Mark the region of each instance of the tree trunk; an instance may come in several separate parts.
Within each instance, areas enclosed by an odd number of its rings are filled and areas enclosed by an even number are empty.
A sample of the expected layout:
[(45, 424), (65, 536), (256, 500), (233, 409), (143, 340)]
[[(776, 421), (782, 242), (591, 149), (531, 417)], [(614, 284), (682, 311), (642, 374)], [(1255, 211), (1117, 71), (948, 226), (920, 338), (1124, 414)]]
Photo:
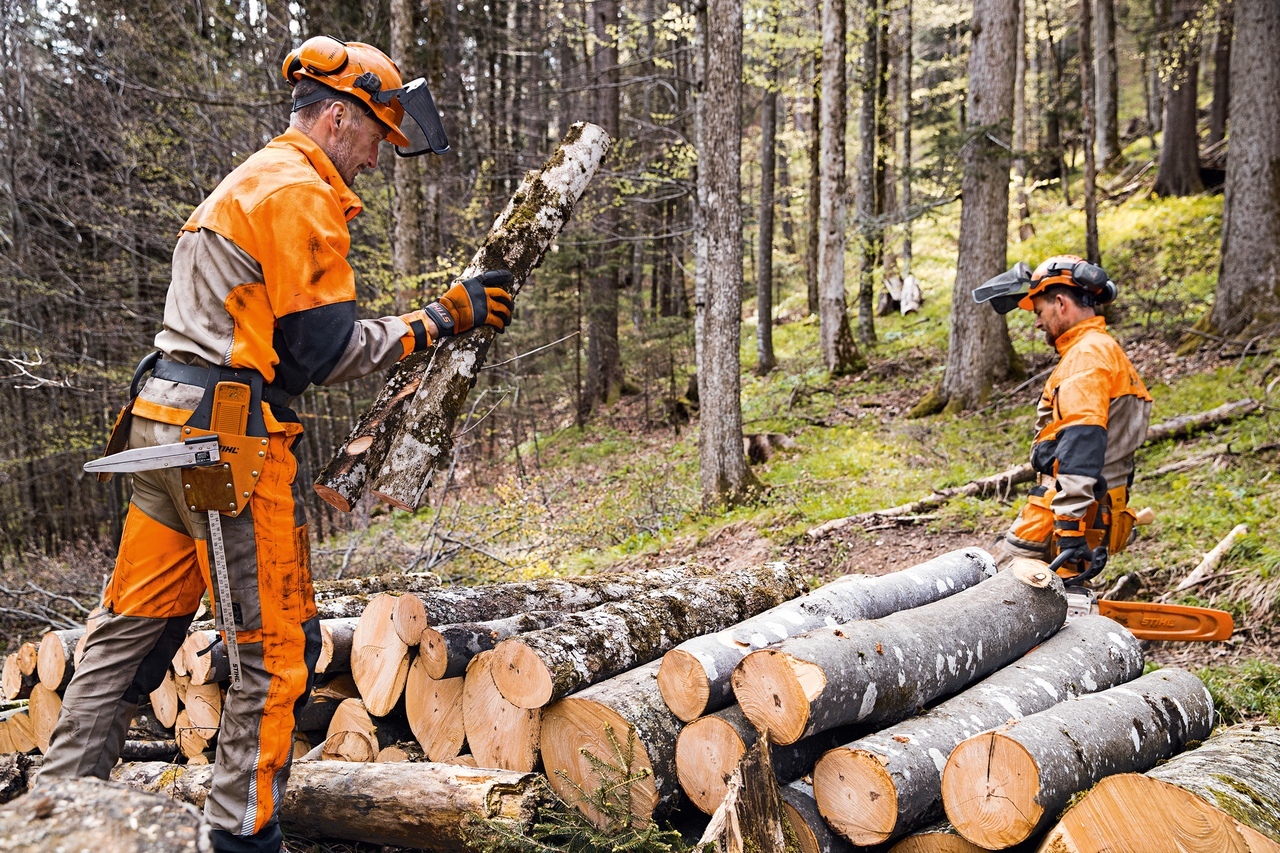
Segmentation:
[[(434, 465), (451, 457), (453, 421), (476, 377), (496, 331), (487, 325), (442, 342), (428, 352), (414, 354), (402, 361), (372, 408), (366, 412), (348, 440), (317, 478), (316, 491), (322, 498), (346, 512), (358, 500), (368, 479), (376, 473), (372, 489), (386, 501), (410, 509), (418, 508), (432, 479)], [(509, 269), (514, 277), (511, 294), (515, 297), (563, 225), (611, 144), (606, 134), (595, 125), (580, 124), (572, 126), (542, 173), (530, 173), (499, 216), (479, 250), (459, 277), (467, 278), (492, 269)]]
[[(280, 812), (282, 827), (309, 837), (319, 836), (447, 853), (466, 853), (470, 825), (481, 820), (496, 820), (510, 824), (515, 832), (528, 832), (541, 810), (550, 805), (544, 779), (538, 774), (508, 772), (429, 763), (358, 764), (326, 761), (295, 762)], [(115, 767), (112, 778), (142, 790), (159, 791), (202, 808), (211, 783), (213, 767), (181, 767), (158, 763), (133, 763)]]
[(1214, 54), (1214, 70), (1211, 108), (1207, 144), (1212, 145), (1220, 141), (1225, 137), (1229, 112), (1231, 47), (1233, 36), (1233, 0), (1221, 0), (1218, 6), (1217, 25)]
[[(824, 78), (820, 69), (813, 82), (811, 104), (811, 136), (808, 148), (809, 160), (808, 192), (806, 202), (808, 224), (806, 246), (806, 276), (808, 313), (813, 316), (820, 316), (820, 289), (819, 285), (821, 213), (821, 163), (822, 87)], [(819, 50), (818, 62), (822, 63)]]
[(462, 715), (468, 745), (479, 766), (532, 772), (538, 766), (543, 709), (522, 709), (507, 701), (496, 687), (491, 672), (493, 657), (492, 652), (482, 652), (473, 658), (467, 669), (464, 682)]
[(1164, 135), (1160, 151), (1158, 170), (1153, 192), (1161, 196), (1185, 196), (1202, 192), (1204, 188), (1199, 173), (1197, 119), (1196, 110), (1200, 45), (1197, 30), (1187, 25), (1196, 17), (1198, 0), (1173, 0), (1173, 42), (1163, 122)]
[(901, 207), (903, 214), (902, 272), (904, 281), (912, 275), (912, 230), (913, 214), (911, 209), (912, 199), (913, 163), (912, 135), (913, 125), (913, 94), (914, 78), (913, 69), (914, 51), (913, 0), (904, 0), (903, 6), (902, 43), (902, 65), (900, 76), (902, 147), (901, 170), (902, 174)]
[[(420, 235), (419, 215), (422, 178), (419, 158), (393, 156), (394, 206), (393, 210), (394, 232), (393, 237), (392, 268), (397, 277), (396, 310), (406, 312), (420, 307), (423, 297), (419, 276), (421, 272), (419, 245)], [(391, 0), (389, 17), (391, 58), (402, 70), (414, 67), (412, 52), (416, 39), (414, 30), (415, 14), (413, 0)]]
[(466, 674), (470, 661), (477, 655), (493, 648), (503, 640), (516, 635), (550, 627), (563, 621), (568, 615), (565, 611), (541, 610), (484, 622), (461, 623), (424, 629), (417, 659), (427, 677), (437, 679), (457, 677)]
[(770, 67), (762, 98), (761, 117), (762, 138), (761, 147), (761, 187), (759, 209), (756, 298), (757, 302), (757, 374), (764, 377), (776, 366), (772, 336), (773, 246), (775, 194), (776, 142), (778, 66), (774, 63)]
[(805, 592), (802, 574), (785, 563), (768, 563), (761, 566), (721, 571), (717, 576), (696, 579), (625, 602), (610, 603), (569, 617), (557, 626), (504, 640), (494, 651), (493, 678), (505, 698), (523, 708), (541, 707), (581, 688), (661, 657), (667, 650), (692, 637), (718, 631)]
[(922, 715), (827, 752), (812, 770), (815, 795), (823, 815), (840, 834), (855, 844), (869, 846), (896, 838), (942, 816), (940, 765), (958, 744), (978, 732), (1048, 709), (1065, 698), (1106, 689), (1141, 676), (1144, 659), (1139, 641), (1111, 620), (1097, 615), (1079, 618), (1020, 659)]
[(409, 573), (399, 572), (390, 572), (379, 575), (345, 578), (333, 580), (316, 580), (314, 584), (317, 601), (341, 596), (358, 595), (370, 596), (382, 592), (403, 592), (424, 593), (433, 592), (441, 588), (440, 576), (432, 572)]
[(1093, 26), (1091, 14), (1094, 0), (1080, 0), (1081, 18), (1078, 31), (1080, 60), (1083, 127), (1081, 142), (1084, 153), (1084, 194), (1086, 259), (1092, 264), (1101, 265), (1098, 241), (1096, 192), (1095, 131), (1097, 120), (1095, 109), (1093, 72), (1094, 59), (1091, 39)]
[[(582, 798), (580, 792), (594, 794), (604, 785), (620, 785), (609, 795), (614, 802), (628, 802), (637, 827), (643, 827), (675, 810), (682, 800), (675, 764), (675, 744), (681, 724), (664, 705), (656, 684), (657, 660), (589, 687), (546, 708), (543, 714), (542, 755), (546, 776), (556, 792), (598, 826), (607, 827), (608, 817)], [(602, 776), (601, 764), (612, 768)], [(618, 784), (632, 778), (631, 784)]]
[(735, 669), (732, 681), (740, 706), (752, 723), (784, 745), (847, 723), (884, 724), (904, 719), (940, 696), (954, 693), (1018, 657), (1057, 631), (1065, 620), (1066, 604), (1061, 582), (1036, 561), (1025, 561), (993, 578), (943, 600), (871, 622), (855, 622), (811, 632), (748, 655)]
[(657, 682), (665, 700), (675, 715), (686, 722), (734, 703), (729, 677), (737, 664), (751, 651), (821, 627), (860, 620), (877, 619), (898, 611), (914, 608), (968, 588), (995, 574), (995, 567), (988, 553), (973, 548), (949, 553), (907, 569), (882, 576), (851, 575), (836, 579), (812, 592), (786, 602), (717, 633), (704, 635), (684, 642), (664, 655)]
[(1155, 140), (1155, 134), (1163, 131), (1163, 121), (1166, 93), (1162, 80), (1162, 67), (1165, 61), (1168, 43), (1169, 20), (1171, 15), (1171, 0), (1149, 0), (1152, 12), (1154, 35), (1148, 37), (1148, 41), (1144, 56), (1146, 62), (1147, 116), (1153, 151), (1158, 149)]
[(1013, 353), (1004, 317), (987, 306), (974, 303), (971, 292), (983, 282), (1005, 270), (1008, 216), (1009, 158), (1005, 147), (1011, 139), (1015, 69), (1017, 6), (1005, 0), (977, 0), (971, 27), (973, 38), (969, 61), (968, 132), (971, 136), (961, 155), (963, 170), (959, 248), (950, 319), (948, 360), (940, 389), (916, 407), (913, 414), (927, 414), (944, 408), (949, 413), (958, 413), (986, 400), (993, 382), (1014, 374)]
[(748, 749), (732, 773), (725, 798), (713, 815), (697, 846), (712, 853), (797, 853), (794, 842), (789, 843), (781, 797), (775, 780), (768, 739), (764, 737)]
[(1236, 110), (1231, 119), (1230, 155), (1227, 159), (1221, 258), (1211, 322), (1214, 329), (1225, 335), (1241, 334), (1254, 325), (1263, 327), (1280, 319), (1280, 6), (1266, 0), (1237, 0), (1235, 8), (1235, 53), (1231, 83), (1234, 103), (1249, 107)]
[(854, 341), (849, 323), (845, 295), (845, 251), (847, 219), (845, 138), (846, 110), (846, 0), (821, 0), (822, 55), (821, 64), (820, 172), (818, 232), (818, 279), (820, 342), (823, 363), (833, 375), (844, 375), (863, 369), (865, 365)]
[(962, 742), (953, 751), (942, 774), (942, 798), (948, 819), (966, 839), (987, 849), (1001, 849), (1026, 840), (1051, 823), (1076, 793), (1087, 789), (1108, 775), (1146, 770), (1186, 749), (1191, 742), (1206, 739), (1212, 731), (1213, 699), (1198, 678), (1184, 670), (1162, 669), (1122, 686), (1076, 698)]
[(874, 273), (880, 262), (882, 233), (876, 218), (881, 209), (883, 189), (878, 180), (877, 159), (879, 136), (878, 120), (880, 111), (879, 94), (881, 76), (879, 40), (882, 9), (880, 0), (865, 0), (862, 27), (864, 36), (859, 77), (861, 94), (858, 119), (859, 150), (856, 168), (857, 178), (855, 207), (856, 251), (859, 259), (858, 272), (858, 342), (866, 346), (875, 342), (874, 319)]
[(1104, 169), (1113, 167), (1123, 159), (1119, 134), (1118, 111), (1118, 69), (1116, 45), (1116, 26), (1114, 0), (1094, 0), (1095, 24), (1094, 28), (1096, 85), (1094, 99), (1096, 120), (1096, 157)]
[[(1150, 847), (1152, 839), (1178, 839), (1179, 848), (1190, 853), (1274, 853), (1280, 849), (1280, 727), (1243, 724), (1219, 732), (1199, 747), (1176, 756), (1143, 775), (1121, 774), (1104, 779), (1069, 810), (1045, 838), (1046, 849), (1068, 853), (1100, 853), (1104, 851)], [(1143, 820), (1134, 821), (1131, 816), (1140, 811)]]
[(821, 816), (813, 796), (812, 785), (804, 779), (798, 779), (781, 788), (784, 811), (802, 853), (853, 853), (855, 848), (835, 833)]

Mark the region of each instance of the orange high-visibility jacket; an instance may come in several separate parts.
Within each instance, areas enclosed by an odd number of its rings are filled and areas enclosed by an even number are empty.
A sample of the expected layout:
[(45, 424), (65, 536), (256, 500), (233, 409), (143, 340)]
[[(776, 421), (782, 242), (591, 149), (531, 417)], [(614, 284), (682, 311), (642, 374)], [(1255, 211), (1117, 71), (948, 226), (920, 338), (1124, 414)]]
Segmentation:
[[(154, 341), (166, 357), (184, 363), (255, 369), (267, 383), (297, 396), (311, 384), (333, 384), (370, 374), (429, 344), (421, 312), (372, 320), (357, 320), (354, 273), (346, 258), (351, 243), (347, 223), (363, 209), (360, 200), (345, 183), (323, 150), (303, 132), (291, 128), (241, 163), (197, 208), (182, 227), (174, 254), (172, 280), (167, 295), (163, 328)], [(135, 405), (134, 414), (169, 423), (183, 423), (198, 403), (203, 390), (151, 377)], [(263, 416), (272, 432), (283, 428), (266, 405)]]

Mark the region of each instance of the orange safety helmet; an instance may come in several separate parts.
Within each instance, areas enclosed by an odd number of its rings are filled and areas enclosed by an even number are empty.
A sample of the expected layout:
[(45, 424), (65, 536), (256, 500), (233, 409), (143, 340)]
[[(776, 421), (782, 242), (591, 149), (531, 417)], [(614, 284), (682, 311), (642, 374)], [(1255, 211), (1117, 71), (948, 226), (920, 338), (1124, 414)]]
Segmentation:
[(1074, 255), (1065, 254), (1051, 257), (1043, 262), (1032, 272), (1029, 291), (1018, 302), (1019, 307), (1029, 311), (1034, 309), (1032, 298), (1054, 285), (1061, 285), (1083, 290), (1089, 306), (1104, 304), (1113, 301), (1117, 294), (1116, 286), (1102, 268)]
[[(282, 73), (292, 87), (301, 77), (308, 77), (333, 90), (355, 97), (388, 130), (387, 141), (399, 148), (410, 148), (410, 141), (401, 130), (405, 110), (397, 97), (382, 102), (374, 97), (385, 91), (402, 89), (402, 75), (395, 63), (376, 47), (360, 42), (344, 43), (330, 36), (316, 36), (307, 40), (284, 59)], [(325, 93), (303, 102), (294, 102), (293, 111), (332, 96)]]

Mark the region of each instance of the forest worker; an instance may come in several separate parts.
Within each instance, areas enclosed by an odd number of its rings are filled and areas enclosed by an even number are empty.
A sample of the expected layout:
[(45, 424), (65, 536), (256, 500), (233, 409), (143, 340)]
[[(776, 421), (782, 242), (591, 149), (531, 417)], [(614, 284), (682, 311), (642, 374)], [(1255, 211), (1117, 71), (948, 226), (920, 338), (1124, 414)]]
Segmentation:
[(1030, 461), (1039, 478), (1017, 518), (993, 551), (1000, 566), (1019, 555), (1059, 563), (1059, 573), (1079, 584), (1100, 573), (1109, 555), (1122, 551), (1128, 544), (1135, 516), (1128, 506), (1128, 492), (1133, 479), (1135, 451), (1145, 439), (1153, 400), (1121, 346), (1111, 337), (1097, 308), (1115, 299), (1116, 287), (1102, 268), (1071, 254), (1051, 257), (1032, 271), (1023, 262), (974, 291), (975, 302), (990, 302), (1002, 315), (1018, 307), (1035, 312), (1035, 324), (1061, 359), (1046, 382), (1038, 406)]
[[(131, 412), (121, 418), (131, 448), (180, 443), (185, 428), (223, 430), (208, 423), (218, 381), (250, 388), (247, 435), (263, 438), (265, 453), (244, 513), (220, 515), (241, 665), (239, 687), (226, 694), (211, 790), (205, 808), (216, 851), (278, 851), (283, 846), (278, 814), (290, 768), (295, 718), (309, 691), (321, 642), (310, 572), (309, 543), (296, 462), (290, 449), (303, 427), (289, 403), (312, 383), (331, 384), (368, 375), (430, 345), (433, 340), (487, 323), (501, 331), (511, 317), (510, 273), (496, 272), (453, 285), (438, 301), (406, 315), (359, 321), (347, 223), (362, 210), (352, 185), (361, 171), (376, 167), (380, 142), (390, 142), (402, 156), (448, 151), (448, 143), (424, 80), (403, 84), (397, 65), (375, 47), (316, 36), (288, 55), (282, 71), (294, 89), (290, 127), (228, 175), (188, 218), (178, 237), (157, 350), (139, 366)], [(116, 762), (136, 707), (159, 685), (208, 587), (219, 610), (210, 580), (207, 514), (189, 511), (177, 469), (137, 473), (116, 565), (102, 601), (106, 614), (94, 627), (66, 694), (42, 777), (106, 776)]]

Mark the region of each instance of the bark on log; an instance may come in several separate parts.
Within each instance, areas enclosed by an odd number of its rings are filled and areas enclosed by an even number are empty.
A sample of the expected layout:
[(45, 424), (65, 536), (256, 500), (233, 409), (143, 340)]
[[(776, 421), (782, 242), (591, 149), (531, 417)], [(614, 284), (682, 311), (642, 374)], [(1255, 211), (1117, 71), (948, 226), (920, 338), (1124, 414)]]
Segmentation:
[(377, 716), (387, 716), (395, 706), (403, 692), (410, 662), (409, 648), (396, 625), (396, 615), (399, 611), (399, 597), (388, 593), (379, 593), (370, 599), (355, 628), (350, 656), (351, 673), (370, 714)]
[(450, 761), (462, 753), (465, 740), (463, 701), (464, 678), (460, 676), (444, 679), (433, 679), (427, 673), (420, 657), (411, 665), (405, 689), (405, 713), (413, 735), (430, 761)]
[[(295, 763), (281, 809), (282, 827), (302, 834), (450, 853), (466, 853), (468, 828), (479, 819), (506, 821), (514, 831), (528, 833), (537, 814), (551, 802), (541, 775), (477, 769), (431, 763), (352, 764), (340, 762), (309, 761)], [(134, 763), (117, 766), (112, 777), (140, 789), (165, 793), (202, 808), (210, 786), (212, 767), (183, 768), (161, 763)]]
[(390, 572), (378, 575), (314, 581), (315, 594), (318, 601), (350, 595), (363, 595), (367, 596), (383, 592), (410, 592), (420, 594), (429, 594), (441, 588), (442, 581), (439, 575), (433, 572), (402, 573)]
[[(1198, 748), (1182, 753), (1143, 775), (1121, 774), (1104, 779), (1076, 804), (1046, 836), (1044, 848), (1059, 853), (1099, 853), (1103, 851), (1152, 849), (1152, 839), (1177, 839), (1178, 849), (1187, 853), (1277, 853), (1280, 849), (1280, 727), (1244, 724), (1220, 731)], [(1132, 815), (1140, 810), (1142, 820), (1134, 821)]]
[(155, 741), (145, 740), (126, 740), (122, 747), (120, 757), (122, 761), (161, 761), (172, 762), (181, 754), (176, 739), (168, 739)]
[(943, 772), (941, 791), (947, 818), (966, 839), (988, 849), (1003, 849), (1021, 842), (1047, 827), (1075, 794), (1116, 773), (1141, 772), (1187, 748), (1191, 742), (1206, 739), (1212, 730), (1213, 705), (1211, 696), (1197, 677), (1183, 670), (1162, 669), (1122, 686), (1065, 701), (1050, 709), (963, 741), (952, 753)]
[[(887, 853), (987, 853), (984, 849), (966, 840), (947, 821), (941, 821), (910, 834), (892, 846)], [(1014, 853), (1031, 853), (1038, 848), (1038, 838), (1007, 849)]]
[(922, 715), (831, 750), (818, 761), (813, 772), (815, 795), (824, 816), (838, 832), (858, 846), (883, 843), (941, 817), (941, 769), (953, 749), (965, 739), (1009, 721), (1046, 710), (1064, 699), (1101, 690), (1136, 679), (1142, 674), (1143, 658), (1140, 642), (1116, 622), (1101, 616), (1080, 617), (1017, 661)]
[(313, 690), (306, 704), (296, 717), (296, 730), (306, 732), (326, 732), (341, 702), (351, 698), (358, 698), (358, 691), (348, 674)]
[(354, 632), (360, 619), (356, 618), (322, 620), (320, 624), (321, 636), (321, 653), (317, 661), (316, 670), (317, 674), (334, 674), (350, 671), (350, 657)]
[(27, 792), (30, 772), (33, 763), (30, 757), (22, 754), (14, 753), (0, 756), (0, 804), (8, 803)]
[(804, 592), (806, 588), (799, 570), (780, 562), (721, 572), (716, 576), (696, 579), (628, 601), (611, 603), (569, 617), (556, 626), (506, 639), (494, 649), (493, 675), (499, 690), (508, 700), (523, 708), (541, 707), (583, 687), (658, 658), (674, 646), (693, 637), (723, 629)]
[(804, 779), (798, 779), (781, 788), (783, 807), (801, 853), (853, 853), (854, 848), (830, 828), (820, 815), (813, 793), (812, 785)]
[(507, 701), (496, 687), (490, 669), (492, 662), (492, 652), (482, 652), (473, 658), (465, 673), (462, 715), (468, 747), (479, 766), (527, 772), (538, 768), (543, 709), (523, 709)]
[[(399, 417), (390, 419), (396, 428), (385, 456), (376, 460), (371, 491), (381, 499), (402, 509), (415, 510), (421, 506), (436, 465), (451, 457), (453, 424), (466, 396), (474, 384), (496, 333), (491, 326), (482, 326), (468, 333), (441, 341), (429, 357), (406, 359), (401, 371), (422, 375), (421, 383)], [(574, 123), (540, 173), (530, 174), (500, 215), (479, 250), (459, 277), (463, 279), (496, 269), (508, 269), (514, 276), (510, 291), (514, 298), (565, 224), (610, 147), (611, 141), (603, 128), (588, 123)]]
[[(891, 516), (911, 515), (938, 508), (955, 497), (968, 496), (985, 496), (993, 494), (1008, 494), (1014, 486), (1034, 480), (1035, 474), (1028, 462), (993, 475), (975, 480), (960, 486), (937, 490), (932, 494), (916, 501), (885, 509), (875, 510), (825, 522), (810, 529), (806, 535), (817, 540), (850, 524), (860, 524)], [(1150, 427), (1144, 441), (1144, 445), (1170, 438), (1186, 437), (1207, 429), (1250, 415), (1262, 406), (1258, 401), (1247, 399), (1226, 404), (1204, 412), (1176, 417)]]
[[(748, 749), (758, 741), (758, 733), (738, 706), (734, 705), (693, 721), (680, 730), (676, 744), (677, 777), (683, 790), (695, 807), (707, 814), (713, 813), (728, 793), (727, 782)], [(778, 783), (786, 784), (809, 774), (820, 756), (833, 747), (858, 737), (866, 731), (857, 727), (840, 727), (788, 745), (771, 748), (771, 761)]]
[(98, 853), (194, 853), (211, 850), (209, 829), (196, 809), (156, 793), (144, 793), (119, 784), (92, 778), (50, 780), (26, 796), (0, 807), (0, 837), (4, 842), (4, 849), (13, 853), (46, 853), (50, 851), (94, 851)]
[(630, 784), (631, 811), (639, 828), (647, 825), (652, 819), (669, 815), (683, 799), (675, 767), (675, 742), (681, 724), (663, 702), (655, 681), (660, 662), (654, 661), (587, 688), (544, 709), (541, 748), (546, 777), (561, 798), (578, 809), (599, 827), (607, 824), (606, 816), (582, 801), (577, 791), (596, 792), (605, 781), (584, 752), (615, 768), (622, 767), (627, 750), (633, 750), (629, 771), (633, 774), (647, 774)]
[(848, 575), (714, 634), (700, 636), (685, 642), (664, 654), (658, 680), (665, 701), (678, 718), (687, 722), (734, 703), (730, 679), (734, 667), (751, 651), (815, 629), (860, 620), (874, 619), (941, 599), (976, 584), (996, 573), (994, 561), (984, 550), (970, 548), (948, 553), (908, 569), (883, 576)]
[(785, 814), (770, 758), (767, 735), (751, 747), (738, 764), (728, 784), (728, 793), (713, 815), (697, 846), (701, 851), (709, 847), (715, 853), (797, 853), (794, 840), (789, 844)]
[(23, 674), (20, 669), (17, 652), (6, 655), (2, 672), (0, 672), (0, 682), (3, 698), (8, 701), (20, 700), (29, 697), (32, 688), (38, 681), (38, 677), (34, 674)]
[(427, 677), (437, 679), (459, 677), (465, 674), (472, 659), (481, 652), (491, 650), (501, 641), (516, 635), (550, 627), (562, 622), (568, 615), (565, 611), (540, 610), (483, 622), (468, 622), (423, 629), (417, 660), (421, 662)]
[(1061, 581), (1041, 563), (1023, 559), (993, 578), (940, 601), (877, 620), (818, 630), (747, 655), (733, 673), (733, 687), (742, 709), (752, 723), (784, 745), (842, 725), (856, 723), (885, 725), (908, 717), (930, 702), (956, 692), (1019, 657), (1059, 630), (1066, 616), (1066, 603)]
[(37, 658), (37, 675), (40, 683), (50, 690), (60, 692), (64, 690), (69, 682), (74, 670), (74, 652), (76, 644), (85, 632), (84, 628), (46, 632), (40, 641)]

